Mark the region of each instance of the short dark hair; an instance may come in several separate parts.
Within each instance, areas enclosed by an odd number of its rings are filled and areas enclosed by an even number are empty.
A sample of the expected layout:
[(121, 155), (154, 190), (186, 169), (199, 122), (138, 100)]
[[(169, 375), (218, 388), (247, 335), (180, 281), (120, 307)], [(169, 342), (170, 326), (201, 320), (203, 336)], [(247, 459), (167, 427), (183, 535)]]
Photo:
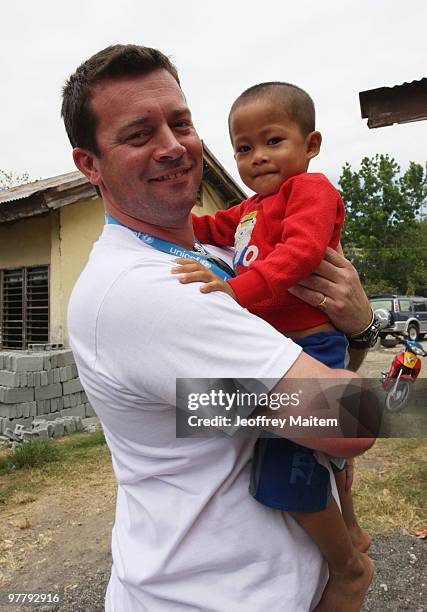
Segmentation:
[(236, 99), (231, 108), (228, 121), (230, 129), (230, 123), (233, 112), (240, 106), (252, 100), (269, 99), (277, 103), (281, 104), (291, 120), (297, 124), (305, 136), (315, 130), (315, 107), (312, 99), (307, 92), (295, 85), (285, 82), (273, 81), (257, 84), (247, 89)]
[(106, 48), (97, 53), (80, 65), (67, 81), (63, 89), (61, 115), (63, 119), (69, 140), (72, 146), (84, 148), (97, 155), (100, 154), (96, 139), (96, 130), (98, 119), (91, 108), (90, 99), (94, 86), (102, 81), (118, 79), (128, 76), (149, 74), (154, 71), (163, 69), (169, 72), (180, 86), (177, 70), (168, 57), (156, 49), (132, 44), (124, 45), (117, 44)]

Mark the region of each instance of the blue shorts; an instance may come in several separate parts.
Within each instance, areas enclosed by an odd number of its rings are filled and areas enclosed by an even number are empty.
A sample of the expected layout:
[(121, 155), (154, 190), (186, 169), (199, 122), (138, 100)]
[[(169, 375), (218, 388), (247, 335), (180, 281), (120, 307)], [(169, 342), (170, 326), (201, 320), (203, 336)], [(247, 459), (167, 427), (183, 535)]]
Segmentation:
[[(317, 462), (313, 450), (299, 445), (284, 438), (274, 437), (259, 439), (255, 447), (252, 468), (250, 491), (256, 500), (267, 506), (289, 512), (317, 512), (325, 509), (332, 500), (329, 470)], [(324, 332), (293, 340), (300, 345), (306, 353), (332, 368), (344, 368), (346, 364), (348, 342), (346, 336), (340, 332)]]

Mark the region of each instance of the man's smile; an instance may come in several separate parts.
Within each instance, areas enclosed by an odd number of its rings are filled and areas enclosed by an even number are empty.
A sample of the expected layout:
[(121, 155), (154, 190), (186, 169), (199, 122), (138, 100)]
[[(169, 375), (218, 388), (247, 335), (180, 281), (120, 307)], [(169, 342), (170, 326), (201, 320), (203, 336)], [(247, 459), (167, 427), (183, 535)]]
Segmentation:
[(179, 178), (184, 176), (193, 169), (191, 168), (185, 168), (187, 169), (182, 169), (175, 172), (169, 172), (168, 174), (164, 174), (154, 178), (151, 178), (150, 181), (155, 182), (161, 182), (178, 179)]

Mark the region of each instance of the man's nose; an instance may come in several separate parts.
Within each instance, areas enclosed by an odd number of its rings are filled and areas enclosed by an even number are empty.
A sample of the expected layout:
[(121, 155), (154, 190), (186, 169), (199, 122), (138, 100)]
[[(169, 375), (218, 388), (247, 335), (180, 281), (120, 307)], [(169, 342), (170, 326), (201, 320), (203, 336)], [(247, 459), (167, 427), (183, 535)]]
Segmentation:
[(186, 149), (177, 138), (171, 127), (167, 126), (158, 134), (158, 141), (154, 156), (157, 161), (163, 161), (176, 159), (180, 157), (185, 153)]

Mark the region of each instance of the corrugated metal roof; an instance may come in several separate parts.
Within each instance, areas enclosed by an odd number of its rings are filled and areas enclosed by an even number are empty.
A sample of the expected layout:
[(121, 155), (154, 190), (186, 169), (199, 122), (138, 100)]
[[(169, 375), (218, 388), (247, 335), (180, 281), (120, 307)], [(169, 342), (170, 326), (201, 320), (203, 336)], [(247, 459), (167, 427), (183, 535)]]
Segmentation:
[(27, 184), (17, 186), (6, 190), (0, 191), (0, 205), (4, 203), (29, 197), (39, 192), (52, 188), (62, 187), (66, 189), (88, 182), (85, 176), (80, 171), (76, 171), (45, 179), (38, 180)]
[(389, 87), (382, 87), (364, 91), (359, 93), (360, 106), (361, 110), (362, 118), (368, 118), (368, 127), (381, 127), (398, 123), (403, 123), (427, 119), (427, 78), (420, 79)]

